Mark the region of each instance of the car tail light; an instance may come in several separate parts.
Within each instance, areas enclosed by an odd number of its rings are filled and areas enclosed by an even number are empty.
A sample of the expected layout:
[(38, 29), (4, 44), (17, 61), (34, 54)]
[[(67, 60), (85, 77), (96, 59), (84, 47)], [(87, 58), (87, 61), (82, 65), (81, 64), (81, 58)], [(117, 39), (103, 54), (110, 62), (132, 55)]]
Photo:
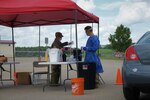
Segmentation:
[(128, 60), (139, 60), (139, 58), (134, 48), (134, 46), (131, 46), (127, 48), (125, 55), (125, 59)]

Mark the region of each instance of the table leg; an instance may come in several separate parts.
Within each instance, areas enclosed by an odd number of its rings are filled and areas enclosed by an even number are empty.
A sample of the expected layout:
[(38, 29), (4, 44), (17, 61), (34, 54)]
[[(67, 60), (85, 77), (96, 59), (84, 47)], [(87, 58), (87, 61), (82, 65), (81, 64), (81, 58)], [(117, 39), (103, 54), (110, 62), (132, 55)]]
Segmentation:
[(2, 75), (2, 70), (3, 72), (2, 67), (2, 63), (0, 63), (0, 67), (1, 73), (0, 72), (1, 77), (0, 75), (0, 80), (3, 87)]
[(50, 68), (48, 64), (48, 68), (47, 71), (48, 69), (47, 80), (47, 84), (50, 84)]
[(49, 86), (50, 84), (50, 78), (51, 72), (50, 68), (51, 70), (51, 65), (48, 65), (48, 69), (47, 80), (47, 84), (43, 86), (43, 93), (45, 91), (45, 87)]
[(69, 80), (69, 69), (67, 64), (67, 78), (64, 80), (63, 85), (66, 93), (66, 80)]
[(12, 71), (11, 65), (10, 63), (10, 81), (12, 78), (12, 72), (11, 69)]
[(61, 83), (62, 79), (61, 75), (62, 77), (61, 72), (61, 66), (60, 69), (60, 84), (61, 86), (62, 82)]
[[(69, 71), (77, 71), (78, 70), (74, 70), (71, 66), (71, 64), (67, 64), (67, 77), (64, 81), (63, 83), (65, 91), (66, 93), (66, 82), (67, 80), (71, 80), (69, 77)], [(70, 70), (69, 69), (70, 66)]]

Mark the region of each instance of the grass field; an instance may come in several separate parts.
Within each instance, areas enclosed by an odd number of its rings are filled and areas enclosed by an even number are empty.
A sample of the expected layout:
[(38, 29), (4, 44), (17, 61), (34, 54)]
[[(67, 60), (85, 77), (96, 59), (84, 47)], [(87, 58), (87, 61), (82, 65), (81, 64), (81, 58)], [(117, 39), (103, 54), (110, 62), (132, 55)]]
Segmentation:
[(99, 49), (100, 53), (111, 54), (115, 53), (114, 52), (114, 50), (110, 49)]
[(115, 51), (111, 49), (99, 49), (99, 51), (101, 59), (105, 59), (118, 60), (122, 60), (124, 58), (116, 58), (114, 55)]

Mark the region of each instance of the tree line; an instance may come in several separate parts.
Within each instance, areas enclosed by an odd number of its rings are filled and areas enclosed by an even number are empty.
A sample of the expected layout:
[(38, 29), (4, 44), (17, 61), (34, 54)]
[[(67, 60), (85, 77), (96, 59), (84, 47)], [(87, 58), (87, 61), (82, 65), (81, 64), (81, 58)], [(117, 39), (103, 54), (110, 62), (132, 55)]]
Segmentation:
[[(15, 47), (15, 50), (18, 51), (39, 51), (39, 46), (35, 47)], [(51, 48), (49, 47), (40, 46), (40, 51), (46, 51), (47, 48)]]

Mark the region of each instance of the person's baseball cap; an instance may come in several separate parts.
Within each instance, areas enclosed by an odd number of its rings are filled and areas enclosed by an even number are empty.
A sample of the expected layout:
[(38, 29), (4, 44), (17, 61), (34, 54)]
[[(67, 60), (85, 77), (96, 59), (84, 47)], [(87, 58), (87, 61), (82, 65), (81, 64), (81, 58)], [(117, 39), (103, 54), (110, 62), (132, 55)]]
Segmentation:
[(63, 36), (61, 32), (56, 32), (55, 35), (57, 37), (63, 37)]
[(83, 29), (86, 30), (92, 30), (92, 27), (91, 26), (87, 26)]

